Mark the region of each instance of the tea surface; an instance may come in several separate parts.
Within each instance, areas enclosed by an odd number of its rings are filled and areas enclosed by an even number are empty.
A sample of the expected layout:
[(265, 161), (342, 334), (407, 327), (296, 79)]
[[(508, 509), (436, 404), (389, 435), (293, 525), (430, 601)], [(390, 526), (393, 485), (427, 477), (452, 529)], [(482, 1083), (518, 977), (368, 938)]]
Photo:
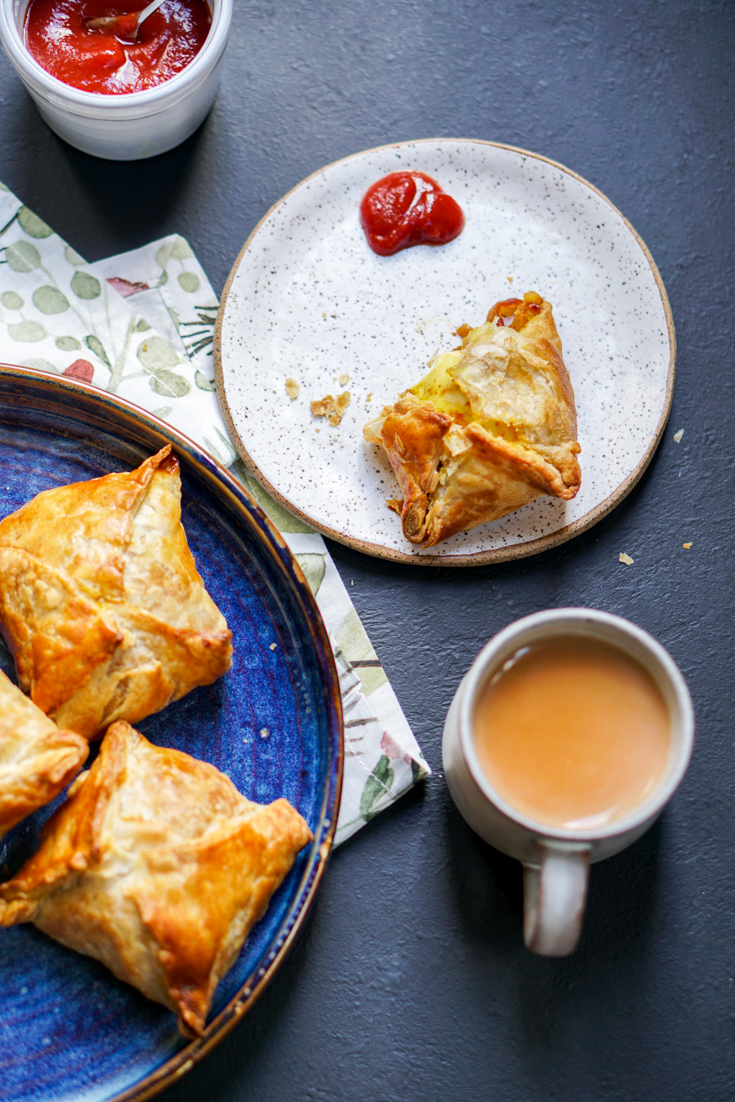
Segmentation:
[(476, 703), (473, 720), (474, 743), (482, 769), (499, 794), (518, 811), (548, 825), (581, 830), (603, 826), (630, 813), (653, 791), (665, 767), (670, 745), (670, 717), (663, 695), (648, 672), (638, 662), (613, 645), (580, 636), (564, 636), (521, 648), (485, 686)]

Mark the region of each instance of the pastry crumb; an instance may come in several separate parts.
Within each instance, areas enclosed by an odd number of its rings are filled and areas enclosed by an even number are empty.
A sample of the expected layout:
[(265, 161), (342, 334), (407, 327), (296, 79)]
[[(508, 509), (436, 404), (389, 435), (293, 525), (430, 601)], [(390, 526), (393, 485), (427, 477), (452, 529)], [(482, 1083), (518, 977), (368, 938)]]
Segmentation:
[(269, 730), (266, 728), (262, 728), (259, 733), (261, 738), (267, 738), (269, 734)]
[(512, 284), (514, 280), (514, 277), (507, 276), (509, 277), (506, 277), (509, 283)]
[(683, 436), (684, 432), (683, 428), (674, 433), (673, 438), (675, 442), (680, 443)]
[(370, 402), (371, 401), (373, 396), (372, 392), (369, 392), (366, 396), (365, 400), (366, 402)]
[(683, 548), (689, 550), (692, 546), (692, 542), (687, 542), (683, 543)]
[(334, 427), (340, 424), (345, 411), (350, 402), (351, 398), (349, 391), (345, 391), (336, 397), (330, 394), (321, 399), (311, 401), (311, 410), (313, 415), (319, 417), (327, 417), (330, 425)]
[(349, 374), (345, 373), (339, 376), (339, 385), (344, 388), (350, 380)]
[(291, 400), (295, 400), (298, 396), (300, 391), (300, 384), (297, 380), (290, 376), (285, 381), (285, 388)]
[(634, 563), (634, 559), (622, 551), (619, 555), (619, 562), (620, 562), (626, 565), (631, 565)]
[(275, 642), (270, 644), (270, 650), (273, 651), (276, 649), (277, 649), (277, 642), (276, 644)]

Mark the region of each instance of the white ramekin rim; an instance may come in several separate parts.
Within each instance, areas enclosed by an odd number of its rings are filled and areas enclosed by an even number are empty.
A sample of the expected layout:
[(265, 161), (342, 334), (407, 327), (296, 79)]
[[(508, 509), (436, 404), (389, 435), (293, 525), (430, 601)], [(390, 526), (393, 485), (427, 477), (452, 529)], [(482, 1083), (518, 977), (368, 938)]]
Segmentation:
[(74, 88), (48, 73), (30, 54), (24, 45), (19, 25), (19, 16), (25, 13), (27, 6), (22, 0), (0, 0), (0, 40), (11, 62), (31, 94), (57, 107), (79, 116), (109, 120), (138, 118), (155, 114), (168, 108), (193, 92), (208, 79), (221, 57), (227, 43), (232, 16), (233, 0), (214, 0), (211, 30), (202, 48), (192, 61), (181, 72), (158, 86), (138, 92), (103, 95)]

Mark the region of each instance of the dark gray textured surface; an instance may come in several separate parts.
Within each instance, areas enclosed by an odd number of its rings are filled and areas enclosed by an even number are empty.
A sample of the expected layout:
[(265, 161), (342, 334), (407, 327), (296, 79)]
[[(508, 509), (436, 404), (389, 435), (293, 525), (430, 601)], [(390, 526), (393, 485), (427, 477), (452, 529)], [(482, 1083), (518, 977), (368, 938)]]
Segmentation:
[[(556, 159), (593, 182), (624, 212), (652, 252), (669, 293), (680, 347), (670, 427), (646, 475), (626, 501), (591, 532), (549, 554), (500, 567), (442, 571), (385, 564), (333, 545), (334, 557), (436, 775), (336, 853), (307, 932), (251, 1015), (200, 1065), (161, 1096), (168, 1102), (434, 1102), (496, 1099), (500, 1102), (731, 1102), (735, 1095), (735, 845), (733, 783), (733, 373), (735, 8), (731, 2), (530, 2), (510, 8), (493, 0), (374, 0), (370, 3), (238, 1), (219, 100), (202, 130), (179, 149), (148, 163), (121, 166), (94, 160), (67, 147), (45, 128), (5, 59), (0, 60), (0, 178), (90, 260), (177, 230), (189, 239), (219, 292), (241, 244), (271, 203), (307, 174), (342, 155), (394, 140), (451, 135), (508, 142)], [(521, 946), (521, 870), (474, 837), (453, 808), (441, 776), (440, 729), (455, 686), (482, 642), (510, 620), (538, 609), (569, 604), (595, 606), (632, 618), (667, 645), (688, 678), (698, 715), (698, 739), (690, 773), (660, 823), (631, 849), (593, 869), (582, 947), (566, 962), (534, 958)], [(620, 550), (636, 559), (630, 569), (617, 563)]]

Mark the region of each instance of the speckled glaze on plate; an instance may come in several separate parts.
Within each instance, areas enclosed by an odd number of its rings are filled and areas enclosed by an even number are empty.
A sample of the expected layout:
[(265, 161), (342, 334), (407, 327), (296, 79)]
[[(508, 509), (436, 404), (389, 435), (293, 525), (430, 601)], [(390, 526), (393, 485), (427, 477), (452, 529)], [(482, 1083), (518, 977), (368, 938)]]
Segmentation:
[[(0, 1099), (15, 1102), (142, 1102), (183, 1073), (216, 1043), (249, 1008), (277, 969), (310, 909), (330, 851), (339, 801), (343, 761), (340, 694), (329, 642), (309, 587), (280, 537), (241, 487), (191, 442), (137, 408), (93, 387), (55, 376), (0, 366), (0, 516), (12, 512), (39, 490), (132, 467), (170, 440), (180, 461), (183, 485), (183, 522), (201, 575), (233, 631), (233, 669), (217, 684), (200, 689), (137, 725), (151, 741), (193, 754), (225, 771), (246, 797), (265, 803), (285, 795), (306, 818), (315, 835), (313, 844), (303, 852), (217, 992), (204, 1037), (188, 1044), (177, 1035), (174, 1015), (114, 978), (101, 964), (63, 948), (28, 925), (0, 930), (0, 969), (4, 1006), (0, 1020)], [(0, 844), (0, 864), (14, 872), (36, 845), (38, 832), (50, 809), (44, 809), (15, 828)], [(12, 660), (0, 642), (0, 665), (14, 678)]]
[[(664, 429), (671, 404), (675, 359), (674, 329), (666, 293), (649, 251), (621, 213), (593, 186), (563, 166), (526, 151), (492, 143), (455, 139), (433, 139), (380, 147), (340, 160), (304, 180), (269, 211), (242, 248), (225, 288), (215, 335), (215, 366), (220, 400), (238, 452), (264, 487), (288, 509), (330, 537), (373, 555), (421, 564), (472, 565), (530, 555), (564, 541), (600, 520), (630, 491), (647, 466)], [(479, 325), (494, 302), (533, 289), (552, 303), (577, 401), (583, 487), (571, 503), (543, 497), (498, 521), (459, 534), (424, 552), (403, 538), (399, 518), (384, 505), (398, 488), (384, 453), (362, 439), (363, 424), (421, 378), (431, 355), (458, 345), (454, 332), (459, 324)], [(383, 259), (369, 249), (359, 222), (358, 205), (368, 185), (391, 171), (413, 168), (430, 174), (461, 204), (467, 221), (463, 233), (446, 247), (415, 247)], [(352, 400), (339, 427), (311, 415), (310, 400), (349, 390)], [(289, 375), (302, 385), (294, 402), (284, 387)]]

